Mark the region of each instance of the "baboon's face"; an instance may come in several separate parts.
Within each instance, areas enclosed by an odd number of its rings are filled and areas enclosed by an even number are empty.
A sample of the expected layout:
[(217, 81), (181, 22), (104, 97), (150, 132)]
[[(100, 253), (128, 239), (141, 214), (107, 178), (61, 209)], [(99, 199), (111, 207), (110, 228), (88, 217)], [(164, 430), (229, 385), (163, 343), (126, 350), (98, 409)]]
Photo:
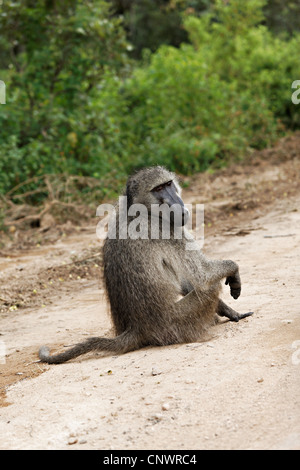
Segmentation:
[[(176, 227), (180, 227), (188, 223), (189, 215), (189, 210), (185, 207), (181, 197), (181, 189), (177, 181), (175, 174), (165, 169), (164, 167), (157, 166), (144, 169), (128, 178), (126, 189), (127, 203), (128, 208), (135, 204), (141, 204), (145, 206), (150, 214), (155, 217), (157, 216)], [(155, 210), (159, 205), (159, 213)]]
[[(155, 201), (154, 204), (166, 204), (172, 210), (167, 212), (169, 218), (170, 216), (170, 222), (176, 226), (181, 226), (185, 225), (188, 221), (189, 217), (189, 212), (180, 196), (180, 188), (174, 180), (170, 180), (158, 185), (154, 187), (151, 191), (152, 196)], [(162, 211), (162, 218), (164, 218), (164, 214)]]

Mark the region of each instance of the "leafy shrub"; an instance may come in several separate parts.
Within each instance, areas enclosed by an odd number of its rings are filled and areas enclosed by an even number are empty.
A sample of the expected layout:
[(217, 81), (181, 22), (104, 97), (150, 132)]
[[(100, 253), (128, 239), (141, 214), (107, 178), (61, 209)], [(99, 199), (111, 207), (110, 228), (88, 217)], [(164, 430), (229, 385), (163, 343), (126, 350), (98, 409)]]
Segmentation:
[(127, 55), (129, 48), (120, 20), (110, 17), (108, 3), (103, 0), (75, 2), (71, 1), (55, 3), (38, 0), (34, 5), (28, 0), (18, 6), (13, 2), (3, 2), (3, 12), (0, 18), (0, 56), (2, 67), (0, 74), (7, 86), (7, 104), (0, 107), (0, 192), (4, 193), (12, 187), (33, 176), (54, 173), (82, 175), (98, 178), (103, 181), (112, 175), (122, 185), (128, 172), (146, 165), (159, 163), (186, 174), (224, 165), (232, 158), (243, 158), (249, 147), (262, 148), (270, 144), (286, 129), (300, 127), (300, 108), (291, 102), (291, 83), (300, 77), (299, 49), (300, 35), (295, 35), (289, 39), (274, 37), (262, 23), (263, 0), (233, 0), (224, 5), (224, 1), (216, 0), (212, 9), (199, 17), (186, 15), (183, 21), (191, 43), (182, 43), (179, 48), (163, 46), (133, 66)]
[(193, 45), (183, 44), (178, 48), (163, 46), (150, 57), (150, 63), (135, 70), (123, 87), (123, 97), (127, 104), (127, 112), (119, 121), (124, 147), (131, 150), (131, 158), (127, 162), (127, 156), (120, 152), (120, 158), (128, 169), (154, 163), (161, 163), (185, 173), (204, 170), (211, 166), (221, 166), (231, 158), (244, 155), (248, 147), (261, 148), (271, 144), (284, 130), (284, 125), (292, 128), (300, 125), (299, 109), (291, 103), (291, 82), (300, 75), (299, 51), (300, 35), (296, 36), (289, 41), (273, 37), (265, 27), (257, 24), (262, 18), (262, 0), (244, 1), (234, 0), (225, 7), (223, 2), (217, 1), (213, 11), (199, 18), (187, 15), (185, 24)]

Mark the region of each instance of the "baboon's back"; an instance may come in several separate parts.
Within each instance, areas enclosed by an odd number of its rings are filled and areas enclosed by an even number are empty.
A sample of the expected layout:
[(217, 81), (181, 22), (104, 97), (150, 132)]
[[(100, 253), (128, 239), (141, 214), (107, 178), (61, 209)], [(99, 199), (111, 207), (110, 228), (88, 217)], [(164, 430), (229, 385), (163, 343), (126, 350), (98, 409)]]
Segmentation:
[(158, 328), (165, 326), (165, 320), (168, 315), (168, 311), (177, 294), (176, 282), (171, 283), (164, 268), (162, 255), (159, 249), (160, 245), (153, 240), (120, 240), (106, 239), (103, 249), (103, 262), (105, 287), (111, 310), (112, 319), (118, 334), (130, 328), (139, 331), (143, 336), (143, 331), (148, 332), (154, 326)]

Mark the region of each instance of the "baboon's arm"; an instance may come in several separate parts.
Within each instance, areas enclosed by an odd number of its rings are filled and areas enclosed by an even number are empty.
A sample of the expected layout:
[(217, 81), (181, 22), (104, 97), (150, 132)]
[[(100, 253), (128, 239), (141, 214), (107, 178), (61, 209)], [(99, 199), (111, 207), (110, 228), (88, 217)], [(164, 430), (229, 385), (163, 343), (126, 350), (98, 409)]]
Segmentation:
[(230, 260), (206, 260), (203, 262), (208, 284), (213, 283), (220, 281), (224, 278), (226, 278), (225, 284), (230, 286), (230, 291), (232, 298), (236, 299), (240, 296), (241, 290), (241, 282), (238, 265), (234, 262)]

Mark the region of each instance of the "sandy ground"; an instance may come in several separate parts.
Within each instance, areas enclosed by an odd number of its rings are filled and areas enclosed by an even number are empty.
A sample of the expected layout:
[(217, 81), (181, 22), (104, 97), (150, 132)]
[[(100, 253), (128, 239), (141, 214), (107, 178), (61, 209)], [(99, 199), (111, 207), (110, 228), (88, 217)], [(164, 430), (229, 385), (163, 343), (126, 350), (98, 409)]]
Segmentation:
[[(3, 308), (1, 315), (0, 358), (0, 386), (1, 394), (0, 423), (0, 449), (300, 449), (300, 311), (299, 303), (300, 283), (300, 198), (298, 181), (299, 157), (288, 161), (263, 163), (233, 174), (221, 173), (218, 177), (205, 180), (205, 184), (215, 196), (208, 202), (209, 222), (203, 251), (213, 258), (230, 258), (239, 263), (242, 282), (242, 296), (236, 301), (229, 297), (229, 289), (224, 285), (222, 298), (239, 312), (254, 311), (254, 315), (238, 323), (224, 322), (210, 329), (211, 337), (205, 342), (144, 349), (119, 356), (88, 355), (64, 364), (51, 366), (35, 362), (40, 344), (48, 344), (54, 350), (92, 336), (111, 335), (111, 325), (100, 279), (100, 268), (94, 258), (91, 265), (80, 264), (81, 274), (75, 272), (70, 261), (71, 257), (88, 258), (87, 250), (97, 255), (100, 247), (93, 228), (58, 240), (53, 244), (17, 251), (0, 258), (2, 295), (8, 295), (8, 287), (25, 285), (31, 294), (27, 299), (27, 308)], [(268, 193), (264, 204), (249, 204), (262, 181), (275, 192), (275, 198)], [(185, 190), (185, 199), (189, 202), (201, 199), (201, 188), (205, 194), (203, 179), (198, 179), (192, 190)], [(224, 218), (214, 225), (214, 209)], [(249, 207), (233, 212), (236, 203)], [(232, 192), (222, 193), (225, 186)]]

